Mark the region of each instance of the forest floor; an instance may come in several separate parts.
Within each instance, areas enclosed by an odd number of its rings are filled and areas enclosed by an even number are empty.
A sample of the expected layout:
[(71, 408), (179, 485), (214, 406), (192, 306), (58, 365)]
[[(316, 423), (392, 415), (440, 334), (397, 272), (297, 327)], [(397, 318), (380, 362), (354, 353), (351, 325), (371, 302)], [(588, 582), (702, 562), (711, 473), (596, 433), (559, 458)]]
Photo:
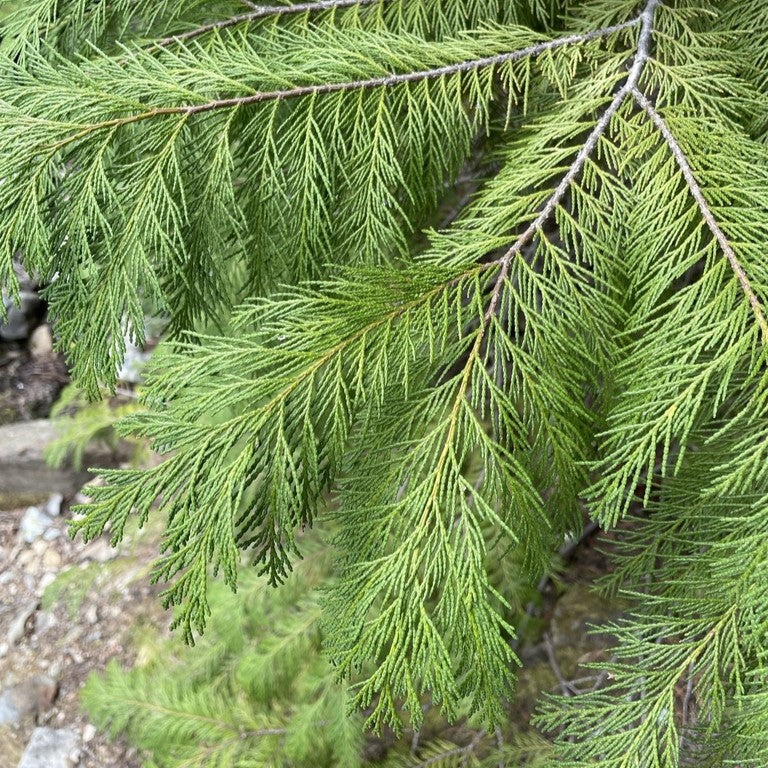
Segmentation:
[(157, 554), (157, 537), (150, 532), (133, 533), (115, 550), (104, 539), (85, 544), (79, 538), (73, 541), (67, 533), (68, 510), (52, 518), (31, 542), (22, 538), (30, 527), (27, 509), (0, 511), (0, 724), (4, 700), (16, 714), (0, 728), (0, 768), (16, 768), (35, 727), (42, 726), (76, 734), (76, 744), (70, 762), (86, 768), (136, 768), (140, 764), (136, 753), (120, 742), (113, 742), (90, 725), (79, 704), (79, 691), (89, 674), (102, 669), (111, 658), (130, 665), (141, 653), (142, 641), (166, 632), (167, 619), (148, 577), (152, 559)]

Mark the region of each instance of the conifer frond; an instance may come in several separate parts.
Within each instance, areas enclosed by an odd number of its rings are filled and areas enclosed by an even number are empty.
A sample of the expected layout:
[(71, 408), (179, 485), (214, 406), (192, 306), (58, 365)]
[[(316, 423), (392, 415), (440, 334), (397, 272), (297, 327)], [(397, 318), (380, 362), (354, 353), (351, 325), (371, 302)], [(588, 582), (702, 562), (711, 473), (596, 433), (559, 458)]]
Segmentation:
[[(609, 415), (601, 465), (601, 479), (591, 492), (600, 518), (611, 525), (626, 508), (639, 481), (653, 475), (658, 461), (663, 477), (683, 463), (689, 433), (703, 410), (717, 409), (742, 384), (738, 371), (756, 371), (766, 343), (764, 300), (766, 280), (760, 245), (768, 233), (765, 199), (759, 190), (768, 158), (763, 147), (716, 125), (685, 117), (669, 117), (669, 126), (652, 107), (652, 144), (642, 146), (648, 157), (635, 175), (638, 193), (634, 211), (638, 218), (637, 233), (643, 233), (626, 250), (640, 255), (635, 303), (626, 332), (627, 343), (615, 372), (617, 395)], [(700, 275), (677, 291), (676, 284), (694, 263), (700, 265)], [(654, 201), (657, 194), (672, 195), (676, 204), (661, 210)], [(739, 180), (738, 187), (723, 182), (733, 172)], [(695, 156), (700, 166), (693, 172), (686, 155)], [(653, 217), (654, 227), (639, 227)], [(646, 481), (646, 502), (653, 486)]]
[(40, 50), (45, 45), (67, 54), (82, 52), (83, 46), (106, 44), (112, 47), (116, 39), (167, 31), (184, 22), (184, 18), (195, 18), (206, 6), (210, 12), (226, 12), (233, 7), (227, 0), (212, 4), (199, 1), (180, 3), (175, 0), (117, 0), (107, 3), (93, 3), (86, 0), (32, 0), (13, 6), (1, 22), (2, 52), (12, 58), (25, 57), (30, 50)]
[(758, 107), (747, 126), (752, 136), (764, 142), (768, 139), (768, 110), (766, 110), (766, 98), (768, 98), (768, 24), (766, 18), (764, 5), (758, 0), (751, 0), (747, 2), (726, 2), (718, 18), (718, 32), (728, 40), (728, 50), (733, 50), (738, 64), (738, 72), (749, 85), (751, 100), (760, 102)]
[(374, 4), (381, 4), (383, 0), (317, 0), (313, 2), (302, 2), (283, 5), (268, 5), (258, 6), (249, 12), (241, 13), (201, 25), (190, 30), (154, 41), (152, 45), (160, 47), (189, 40), (207, 34), (254, 22), (268, 17), (275, 18), (297, 14), (309, 14), (327, 11), (334, 11), (351, 8), (360, 8)]
[[(56, 428), (57, 438), (46, 447), (45, 457), (48, 464), (58, 468), (68, 464), (80, 471), (83, 467), (83, 460), (87, 450), (94, 442), (105, 444), (112, 448), (117, 447), (114, 427), (116, 423), (139, 407), (135, 401), (131, 401), (113, 405), (107, 401), (88, 402), (81, 391), (74, 385), (70, 385), (64, 389), (51, 413), (51, 417)], [(136, 443), (133, 459), (136, 464), (142, 456), (141, 445)]]
[[(737, 707), (762, 707), (757, 684), (764, 660), (763, 563), (768, 275), (763, 252), (768, 233), (762, 43), (739, 38), (738, 8), (757, 20), (765, 1), (587, 0), (567, 4), (568, 22), (557, 20), (558, 3), (436, 0), (388, 0), (350, 5), (343, 1), (199, 17), (187, 26), (171, 4), (156, 17), (169, 28), (160, 43), (68, 62), (49, 48), (2, 64), (0, 77), (0, 206), (0, 280), (13, 285), (12, 259), (18, 249), (45, 282), (61, 341), (86, 387), (110, 379), (126, 333), (138, 334), (146, 302), (168, 308), (176, 338), (152, 366), (145, 391), (147, 410), (125, 423), (170, 458), (150, 471), (112, 470), (75, 527), (90, 538), (108, 528), (116, 541), (133, 509), (143, 522), (153, 508), (169, 522), (157, 572), (187, 640), (204, 629), (211, 572), (235, 587), (242, 549), (248, 551), (271, 583), (286, 579), (299, 553), (300, 530), (314, 523), (331, 493), (340, 571), (323, 602), (326, 648), (374, 727), (419, 725), (427, 695), (453, 716), (465, 709), (493, 726), (512, 687), (511, 610), (487, 569), (490, 552), (520, 550), (522, 577), (535, 582), (564, 536), (579, 529), (583, 495), (601, 525), (614, 526), (639, 496), (651, 515), (637, 517), (615, 578), (639, 603), (613, 630), (619, 639), (610, 685), (571, 702), (550, 702), (540, 722), (561, 732), (556, 746), (566, 765), (677, 766), (707, 740), (713, 754), (736, 755), (751, 738)], [(286, 682), (296, 669), (261, 659), (248, 674)], [(287, 632), (275, 639), (300, 655), (316, 638)], [(201, 322), (225, 318), (245, 298), (222, 334), (195, 333)], [(698, 699), (695, 718), (675, 708), (681, 683)], [(483, 184), (470, 169), (470, 195), (458, 195), (460, 168), (482, 167)], [(451, 223), (421, 239), (418, 229), (441, 218)]]
[(281, 4), (260, 4), (243, 13), (243, 4), (234, 0), (185, 3), (174, 0), (129, 2), (121, 0), (107, 4), (96, 4), (75, 0), (34, 0), (21, 6), (13, 4), (2, 18), (3, 48), (11, 57), (24, 56), (29, 48), (39, 50), (42, 44), (70, 56), (90, 45), (113, 52), (119, 45), (135, 41), (157, 48), (222, 32), (227, 33), (267, 36), (284, 25), (297, 32), (304, 32), (316, 24), (327, 23), (385, 31), (414, 33), (426, 39), (445, 39), (465, 29), (474, 29), (488, 22), (508, 24), (547, 25), (553, 21), (557, 3), (543, 3), (538, 0), (462, 0), (426, 0), (413, 4), (405, 0), (321, 0)]
[(238, 596), (217, 583), (211, 596), (216, 609), (211, 619), (210, 636), (201, 641), (192, 660), (180, 652), (179, 642), (164, 640), (149, 664), (126, 671), (113, 662), (103, 674), (91, 676), (83, 691), (84, 704), (95, 721), (114, 735), (128, 736), (135, 745), (148, 753), (158, 766), (211, 768), (269, 768), (280, 764), (318, 768), (361, 765), (361, 734), (357, 718), (347, 716), (345, 686), (337, 682), (329, 666), (319, 654), (317, 588), (329, 574), (328, 550), (316, 541), (305, 542), (309, 554), (277, 598), (265, 581), (251, 573), (245, 576)]
[[(590, 765), (597, 759), (606, 766), (678, 766), (694, 759), (697, 765), (719, 765), (741, 753), (749, 765), (760, 751), (744, 752), (751, 739), (752, 727), (747, 728), (740, 707), (758, 693), (754, 685), (762, 665), (766, 638), (762, 607), (765, 597), (766, 556), (765, 535), (765, 472), (742, 493), (725, 496), (699, 486), (700, 478), (719, 474), (722, 457), (741, 439), (729, 409), (699, 427), (692, 436), (698, 447), (673, 478), (667, 478), (658, 499), (649, 504), (649, 517), (637, 520), (635, 529), (626, 542), (612, 584), (637, 599), (642, 607), (610, 630), (617, 640), (611, 651), (618, 661), (599, 665), (612, 683), (598, 691), (565, 700), (549, 699), (539, 720), (546, 729), (560, 727), (557, 750), (565, 765)], [(742, 725), (734, 728), (733, 717)]]
[[(0, 224), (3, 230), (0, 278), (13, 285), (12, 256), (22, 247), (29, 268), (50, 283), (49, 296), (61, 345), (72, 357), (75, 373), (88, 391), (96, 392), (100, 381), (112, 384), (127, 333), (142, 341), (141, 319), (145, 303), (167, 307), (180, 330), (206, 313), (204, 297), (211, 289), (235, 299), (236, 287), (228, 284), (241, 262), (257, 285), (312, 277), (328, 262), (376, 263), (407, 255), (414, 226), (436, 208), (440, 191), (469, 155), (474, 138), (488, 121), (495, 96), (494, 78), (501, 78), (511, 101), (525, 96), (527, 59), (599, 40), (625, 29), (625, 25), (549, 41), (525, 28), (497, 28), (435, 44), (410, 36), (321, 28), (300, 38), (287, 33), (262, 47), (177, 48), (157, 54), (136, 51), (126, 58), (100, 57), (78, 65), (31, 56), (23, 66), (3, 61), (0, 91), (3, 159), (0, 174), (19, 181), (0, 190)], [(254, 196), (242, 187), (241, 174), (256, 181), (259, 191)], [(90, 306), (87, 316), (74, 310), (85, 301)]]
[[(603, 246), (583, 233), (563, 202), (598, 170), (591, 160), (609, 126), (639, 80), (648, 54), (652, 2), (644, 16), (635, 60), (619, 91), (611, 97), (611, 87), (624, 73), (607, 66), (570, 110), (555, 112), (509, 152), (506, 165), (455, 231), (444, 234), (412, 270), (368, 272), (309, 292), (262, 301), (240, 314), (239, 328), (257, 328), (235, 339), (210, 339), (162, 361), (148, 387), (157, 410), (134, 420), (130, 427), (153, 439), (158, 450), (175, 454), (147, 476), (130, 472), (109, 473), (107, 486), (94, 489), (94, 506), (78, 528), (93, 537), (111, 519), (116, 538), (128, 503), (146, 513), (157, 497), (170, 521), (166, 555), (156, 574), (164, 579), (180, 574), (166, 595), (169, 602), (183, 605), (180, 619), (188, 635), (204, 626), (207, 565), (222, 569), (233, 584), (237, 547), (251, 547), (275, 580), (286, 574), (297, 526), (311, 523), (315, 504), (340, 471), (354, 424), (364, 425), (355, 442), (367, 447), (349, 464), (350, 477), (370, 480), (345, 503), (343, 544), (351, 560), (330, 600), (329, 648), (343, 671), (356, 669), (373, 656), (378, 665), (357, 692), (363, 707), (377, 700), (370, 722), (398, 726), (400, 698), (417, 725), (421, 711), (418, 696), (429, 689), (451, 713), (464, 695), (491, 722), (501, 716), (498, 704), (510, 682), (509, 627), (485, 571), (481, 525), (492, 524), (511, 542), (525, 540), (531, 570), (546, 567), (552, 542), (577, 523), (574, 500), (585, 479), (577, 464), (587, 452), (588, 413), (573, 407), (593, 367), (594, 320), (604, 315), (588, 264), (599, 270)], [(596, 229), (609, 231), (610, 181), (589, 214)], [(397, 401), (421, 414), (419, 422), (394, 420), (399, 436), (377, 415), (398, 408)], [(478, 483), (466, 478), (464, 466), (475, 453), (485, 468)], [(558, 223), (558, 238), (579, 253), (573, 262), (544, 227), (552, 219)], [(524, 146), (530, 162), (523, 173), (514, 160)], [(414, 623), (407, 640), (397, 640), (404, 620)], [(548, 141), (553, 134), (571, 142), (553, 150)], [(600, 115), (584, 138), (583, 130), (594, 110)], [(488, 252), (507, 241), (499, 257), (488, 261)], [(554, 363), (563, 354), (572, 361), (567, 370)], [(364, 557), (374, 540), (386, 549)], [(459, 674), (476, 663), (473, 677)]]

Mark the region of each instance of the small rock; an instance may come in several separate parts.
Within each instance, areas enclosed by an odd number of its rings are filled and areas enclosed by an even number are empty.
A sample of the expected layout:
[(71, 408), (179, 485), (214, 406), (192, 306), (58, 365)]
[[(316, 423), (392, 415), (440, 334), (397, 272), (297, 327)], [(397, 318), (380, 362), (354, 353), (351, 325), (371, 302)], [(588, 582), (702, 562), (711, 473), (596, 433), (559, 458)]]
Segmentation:
[[(37, 635), (56, 625), (56, 619), (54, 615), (51, 611), (40, 612), (37, 618), (35, 630)], [(51, 575), (50, 573), (45, 575)]]
[(18, 557), (17, 562), (20, 568), (25, 569), (30, 565), (31, 565), (35, 558), (35, 553), (31, 550), (28, 549), (21, 552)]
[(117, 375), (118, 380), (132, 384), (138, 384), (142, 382), (143, 378), (143, 370), (151, 356), (151, 352), (146, 352), (135, 346), (130, 338), (126, 336), (126, 342), (125, 353), (123, 363)]
[(33, 542), (31, 549), (35, 554), (36, 556), (41, 557), (48, 548), (47, 544), (43, 539), (38, 539)]
[(84, 618), (89, 624), (94, 625), (98, 623), (99, 619), (98, 610), (96, 604), (90, 604), (87, 608), (84, 614)]
[(69, 657), (72, 664), (79, 666), (84, 662), (84, 657), (78, 652), (76, 648), (72, 647), (67, 647), (63, 652), (63, 654)]
[(60, 515), (64, 498), (62, 494), (58, 493), (54, 493), (49, 498), (45, 506), (45, 513), (50, 516), (53, 517)]
[(52, 572), (48, 572), (43, 574), (37, 587), (37, 592), (42, 595), (42, 594), (47, 588), (56, 578), (56, 574)]
[(61, 564), (61, 557), (57, 551), (53, 549), (48, 549), (44, 552), (42, 560), (45, 567), (49, 570), (55, 570), (59, 568)]
[(7, 640), (10, 645), (14, 645), (26, 635), (28, 622), (32, 619), (40, 603), (36, 600), (29, 603), (20, 611), (16, 615), (12, 621), (7, 631)]
[(21, 730), (15, 727), (8, 725), (0, 725), (0, 764), (5, 768), (16, 768), (26, 745), (26, 740)]
[(95, 737), (96, 733), (96, 728), (91, 723), (87, 723), (83, 729), (82, 738), (83, 743), (87, 743), (91, 741)]
[(29, 338), (28, 346), (33, 357), (47, 357), (53, 353), (53, 339), (50, 324), (42, 324), (33, 331)]
[(44, 541), (52, 541), (59, 538), (62, 534), (61, 530), (55, 527), (51, 527), (45, 531), (42, 537)]
[(28, 544), (31, 544), (48, 530), (52, 524), (52, 519), (37, 507), (33, 506), (27, 508), (21, 520), (18, 535), (20, 540)]
[(113, 548), (105, 539), (97, 539), (85, 546), (81, 552), (79, 558), (80, 561), (90, 560), (99, 563), (104, 563), (115, 558), (118, 553), (117, 549)]
[(0, 643), (0, 658), (4, 658), (8, 653), (9, 649), (9, 644), (6, 642), (2, 642), (4, 643)]
[(29, 274), (19, 261), (20, 254), (18, 252), (14, 257), (12, 263), (13, 271), (19, 287), (19, 291), (29, 291), (33, 292), (37, 290), (38, 284)]
[(45, 676), (37, 676), (29, 679), (0, 693), (0, 724), (17, 724), (27, 717), (36, 717), (50, 708), (55, 700), (58, 693), (58, 684), (52, 678)]
[(42, 301), (36, 293), (31, 291), (21, 291), (19, 295), (19, 305), (17, 306), (11, 298), (4, 298), (3, 300), (7, 314), (7, 321), (0, 320), (0, 339), (7, 341), (20, 341), (28, 338), (31, 331), (39, 320), (42, 313)]
[(72, 764), (71, 756), (77, 751), (77, 734), (71, 729), (59, 729), (40, 727), (34, 730), (26, 750), (17, 768), (69, 768)]

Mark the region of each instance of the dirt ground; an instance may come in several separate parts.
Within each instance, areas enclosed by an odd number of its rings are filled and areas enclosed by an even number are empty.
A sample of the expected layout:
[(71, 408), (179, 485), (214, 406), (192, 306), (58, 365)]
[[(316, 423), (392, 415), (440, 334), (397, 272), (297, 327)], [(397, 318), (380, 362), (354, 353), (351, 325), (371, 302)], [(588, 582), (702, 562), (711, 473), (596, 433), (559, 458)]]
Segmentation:
[(35, 725), (73, 729), (79, 736), (78, 753), (72, 757), (81, 768), (139, 768), (138, 755), (121, 742), (113, 742), (93, 728), (79, 705), (78, 694), (88, 675), (103, 668), (114, 657), (128, 664), (135, 658), (141, 633), (166, 633), (167, 619), (148, 577), (152, 558), (157, 554), (157, 539), (150, 533), (134, 532), (115, 552), (104, 539), (85, 544), (80, 539), (70, 540), (66, 525), (71, 516), (65, 507), (40, 536), (30, 543), (19, 538), (26, 509), (0, 511), (0, 692), (11, 689), (39, 699), (18, 726), (0, 725), (0, 768), (15, 768)]

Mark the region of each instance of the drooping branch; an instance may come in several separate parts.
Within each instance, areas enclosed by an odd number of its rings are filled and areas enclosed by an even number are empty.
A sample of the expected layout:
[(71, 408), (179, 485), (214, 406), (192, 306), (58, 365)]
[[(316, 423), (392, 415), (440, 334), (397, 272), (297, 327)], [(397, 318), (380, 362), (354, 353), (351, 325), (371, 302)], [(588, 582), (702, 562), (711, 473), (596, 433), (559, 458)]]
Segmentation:
[(254, 10), (205, 24), (188, 31), (154, 41), (149, 47), (162, 47), (192, 39), (212, 31), (221, 30), (267, 17), (276, 17), (296, 14), (317, 12), (361, 6), (365, 6), (381, 2), (386, 2), (386, 0), (319, 0), (315, 2), (307, 2), (281, 6), (259, 6), (255, 4), (247, 3)]
[(421, 761), (418, 765), (418, 768), (428, 768), (433, 765), (453, 757), (464, 757), (465, 759), (475, 751), (486, 734), (486, 730), (479, 730), (474, 736), (471, 742), (465, 746), (461, 747), (458, 746), (447, 749)]
[(642, 13), (635, 22), (640, 21), (642, 25), (634, 58), (625, 83), (618, 91), (590, 134), (566, 173), (540, 212), (527, 228), (518, 236), (512, 246), (498, 260), (481, 265), (481, 269), (496, 268), (500, 265), (488, 306), (462, 369), (456, 394), (449, 417), (449, 425), (444, 443), (436, 465), (434, 488), (430, 496), (430, 502), (425, 505), (423, 517), (427, 516), (438, 490), (456, 432), (461, 405), (469, 393), (472, 369), (482, 352), (491, 322), (496, 313), (510, 265), (523, 247), (547, 221), (563, 198), (571, 184), (578, 176), (587, 160), (594, 150), (613, 117), (637, 84), (650, 54), (650, 47), (655, 9), (661, 4), (661, 0), (648, 0)]
[(463, 61), (434, 68), (352, 81), (302, 86), (272, 91), (259, 92), (247, 96), (230, 99), (216, 100), (203, 104), (177, 108), (179, 113), (191, 114), (229, 107), (246, 105), (266, 101), (290, 99), (306, 96), (349, 91), (366, 90), (381, 87), (385, 88), (407, 83), (413, 83), (463, 73), (530, 57), (534, 58), (545, 52), (570, 45), (583, 43), (610, 35), (629, 28), (638, 23), (638, 18), (623, 23), (580, 34), (576, 34), (535, 44), (524, 48), (477, 59)]
[(307, 85), (269, 91), (260, 91), (245, 96), (213, 100), (199, 104), (154, 108), (135, 114), (85, 125), (75, 133), (57, 143), (53, 149), (58, 149), (94, 132), (127, 125), (162, 116), (177, 115), (188, 116), (223, 109), (232, 109), (264, 102), (292, 99), (307, 96), (390, 87), (459, 74), (530, 57), (536, 57), (547, 51), (602, 38), (632, 27), (638, 23), (642, 17), (637, 18), (615, 25), (538, 43), (524, 48), (487, 57), (459, 62), (434, 68), (350, 81)]
[(692, 169), (680, 145), (666, 122), (646, 96), (638, 88), (633, 88), (632, 92), (635, 99), (661, 134), (679, 167), (691, 195), (697, 204), (704, 220), (735, 275), (741, 288), (748, 300), (760, 328), (764, 345), (768, 346), (768, 322), (762, 305), (751, 285), (746, 273), (727, 237), (719, 225), (696, 179)]

